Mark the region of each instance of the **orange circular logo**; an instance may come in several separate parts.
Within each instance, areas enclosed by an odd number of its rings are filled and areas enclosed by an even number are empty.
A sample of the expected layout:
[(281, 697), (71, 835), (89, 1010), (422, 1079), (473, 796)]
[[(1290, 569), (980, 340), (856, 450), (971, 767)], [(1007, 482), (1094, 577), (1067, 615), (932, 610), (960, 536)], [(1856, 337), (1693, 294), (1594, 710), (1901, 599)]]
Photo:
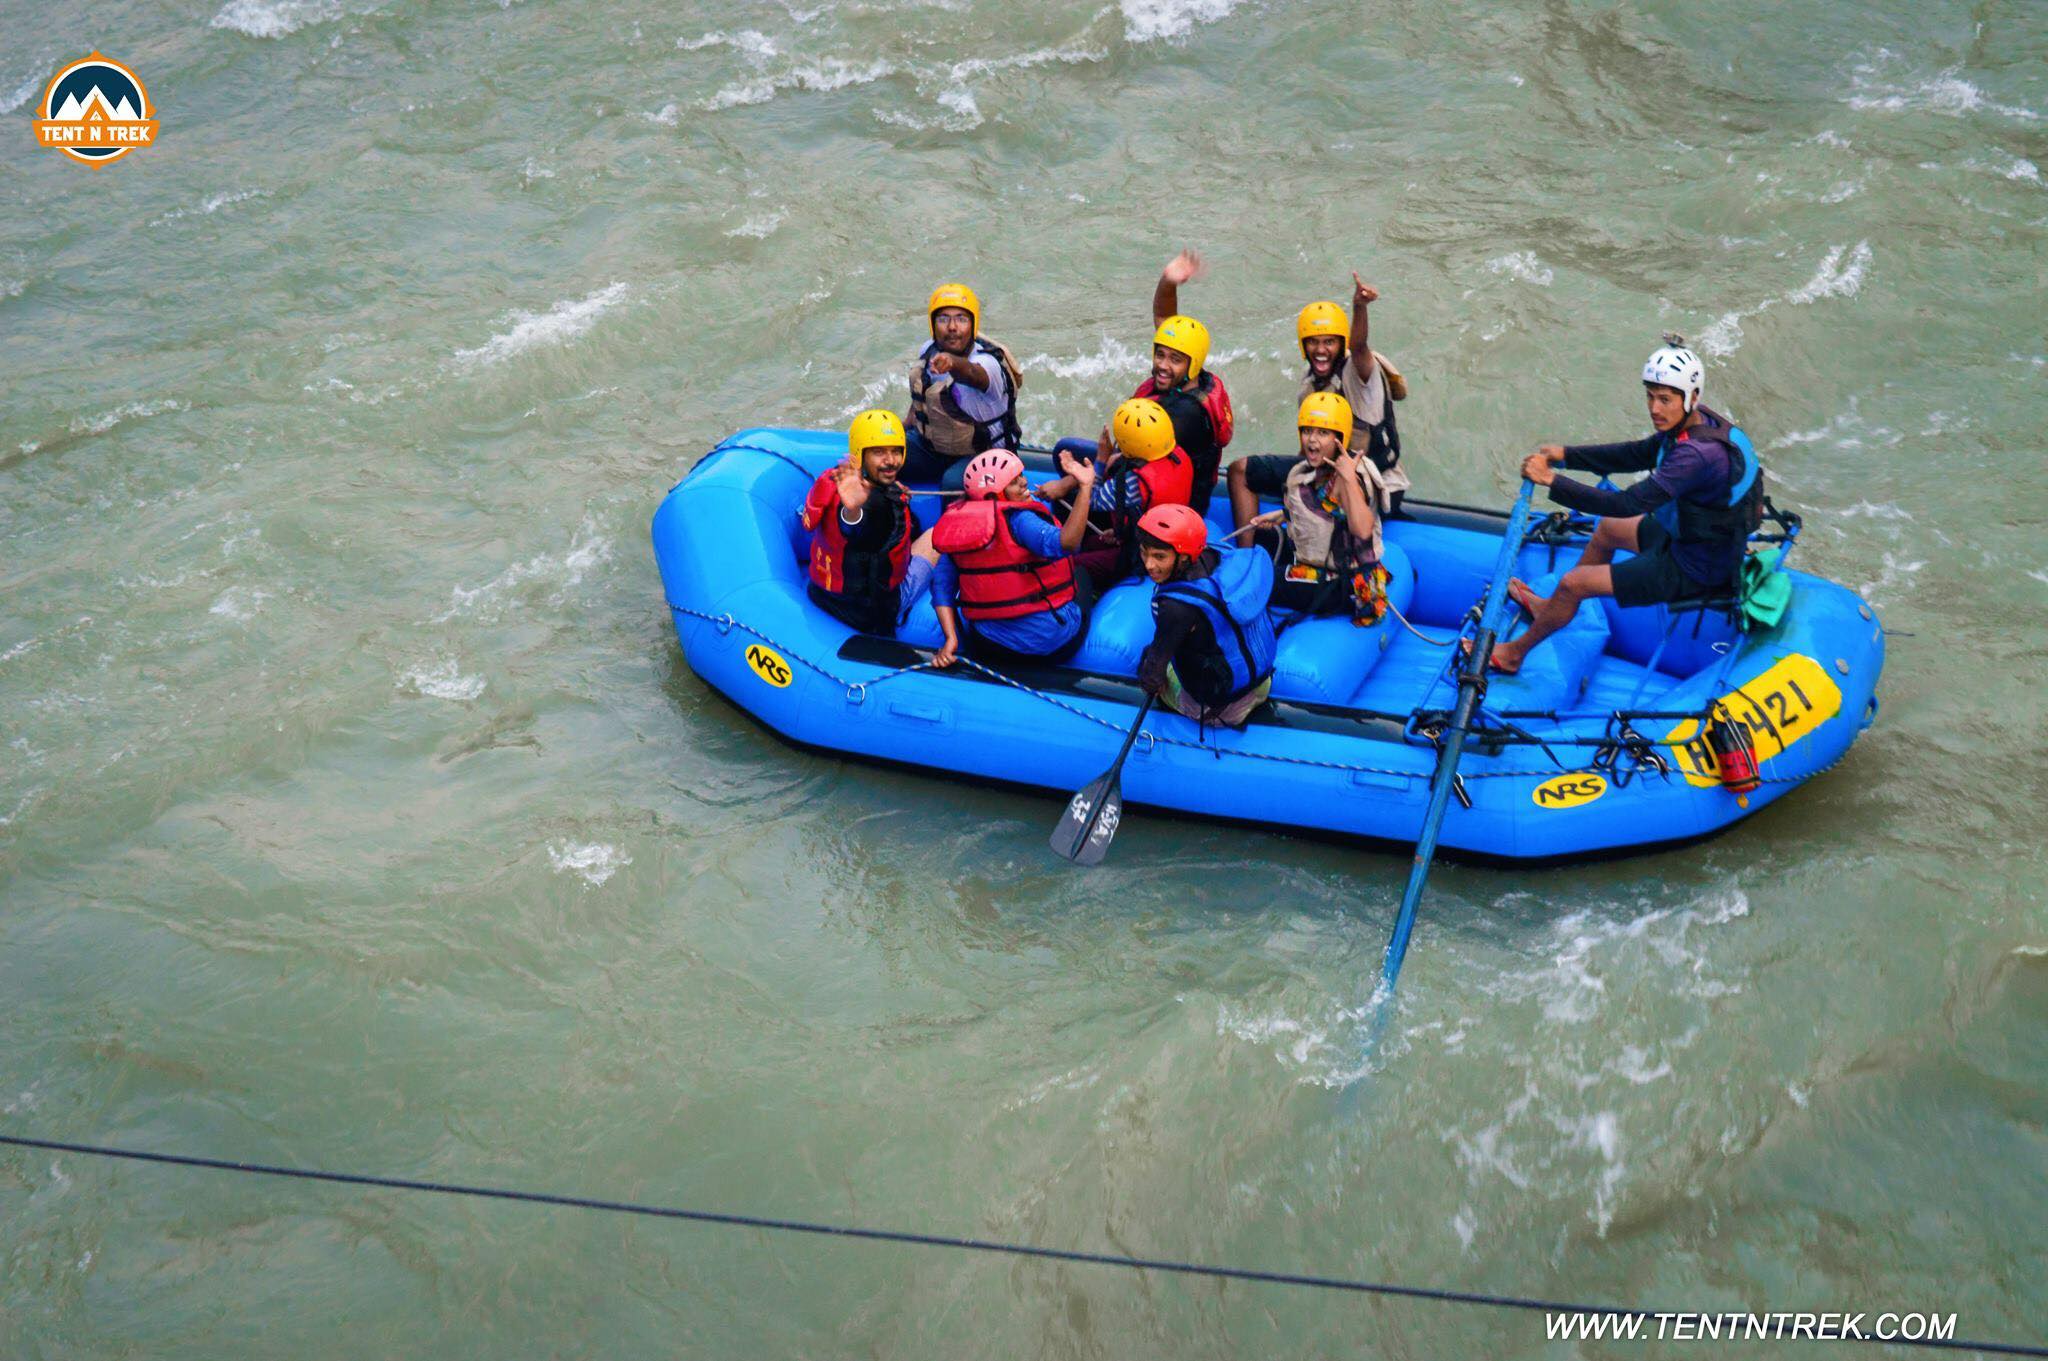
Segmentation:
[(140, 77), (121, 63), (96, 52), (61, 69), (47, 86), (34, 123), (38, 145), (59, 150), (77, 162), (98, 167), (114, 162), (136, 148), (152, 145), (159, 124)]

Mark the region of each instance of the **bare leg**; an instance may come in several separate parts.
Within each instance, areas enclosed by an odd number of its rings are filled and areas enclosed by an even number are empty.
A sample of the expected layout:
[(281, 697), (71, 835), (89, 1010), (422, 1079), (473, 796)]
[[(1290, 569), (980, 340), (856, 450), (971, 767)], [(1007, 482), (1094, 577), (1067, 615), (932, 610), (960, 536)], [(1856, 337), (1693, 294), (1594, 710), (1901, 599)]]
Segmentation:
[(1240, 460), (1229, 465), (1227, 471), (1227, 483), (1234, 526), (1241, 529), (1260, 512), (1258, 498), (1249, 486), (1246, 462)]
[(913, 542), (911, 549), (913, 556), (923, 559), (934, 566), (938, 564), (939, 554), (934, 545), (935, 530), (927, 530)]
[(1604, 566), (1610, 564), (1616, 549), (1626, 549), (1634, 553), (1638, 546), (1638, 529), (1642, 516), (1623, 518), (1602, 518), (1597, 523), (1595, 531), (1579, 560), (1578, 566)]
[(1495, 648), (1492, 661), (1500, 669), (1511, 673), (1518, 670), (1531, 649), (1567, 624), (1585, 599), (1613, 595), (1611, 568), (1605, 565), (1587, 565), (1582, 562), (1562, 577), (1555, 593), (1540, 604), (1527, 631), (1518, 637)]

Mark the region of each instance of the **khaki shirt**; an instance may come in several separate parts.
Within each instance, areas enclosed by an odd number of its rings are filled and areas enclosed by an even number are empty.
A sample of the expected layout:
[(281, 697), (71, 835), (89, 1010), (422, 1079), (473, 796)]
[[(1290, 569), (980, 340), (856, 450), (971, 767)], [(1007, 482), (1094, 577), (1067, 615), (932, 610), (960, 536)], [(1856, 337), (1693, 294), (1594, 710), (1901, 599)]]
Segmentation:
[[(1347, 355), (1336, 375), (1335, 387), (1351, 407), (1354, 423), (1350, 447), (1363, 461), (1369, 441), (1369, 427), (1383, 423), (1386, 416), (1386, 404), (1389, 399), (1382, 363), (1376, 351), (1370, 375), (1363, 379), (1359, 377), (1356, 366)], [(1387, 493), (1404, 492), (1410, 487), (1405, 459), (1380, 475)], [(1318, 389), (1312, 378), (1305, 376), (1296, 401), (1304, 399), (1314, 390), (1331, 390), (1327, 387)]]

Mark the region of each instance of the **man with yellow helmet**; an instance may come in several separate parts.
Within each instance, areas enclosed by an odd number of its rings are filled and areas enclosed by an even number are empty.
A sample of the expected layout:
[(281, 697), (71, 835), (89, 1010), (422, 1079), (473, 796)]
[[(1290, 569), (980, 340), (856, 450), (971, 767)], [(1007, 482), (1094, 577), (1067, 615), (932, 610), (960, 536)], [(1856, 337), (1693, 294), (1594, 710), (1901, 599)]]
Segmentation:
[[(1354, 272), (1354, 291), (1349, 319), (1335, 301), (1316, 301), (1303, 308), (1297, 318), (1297, 339), (1308, 366), (1298, 396), (1303, 399), (1317, 392), (1343, 396), (1352, 414), (1353, 427), (1347, 442), (1351, 452), (1373, 464), (1388, 491), (1389, 513), (1397, 515), (1410, 480), (1403, 466), (1393, 403), (1406, 397), (1406, 382), (1388, 360), (1371, 349), (1368, 338), (1368, 308), (1380, 295)], [(1241, 512), (1260, 495), (1277, 496), (1294, 461), (1277, 455), (1240, 460), (1230, 468), (1229, 481), (1233, 509)]]
[(931, 338), (910, 368), (910, 406), (907, 414), (908, 454), (903, 476), (921, 484), (936, 483), (949, 465), (992, 448), (1015, 446), (1021, 436), (1016, 417), (1016, 393), (1023, 375), (1009, 349), (980, 333), (981, 306), (975, 292), (962, 283), (946, 283), (934, 290), (926, 303)]
[(1200, 276), (1204, 266), (1199, 256), (1191, 250), (1182, 250), (1164, 267), (1156, 285), (1153, 300), (1154, 334), (1151, 373), (1133, 396), (1158, 401), (1172, 421), (1177, 443), (1186, 453), (1193, 466), (1193, 488), (1188, 503), (1205, 514), (1212, 495), (1223, 453), (1234, 433), (1234, 418), (1228, 392), (1220, 376), (1207, 368), (1211, 340), (1206, 327), (1196, 319), (1179, 313), (1178, 286)]
[(811, 533), (808, 594), (820, 607), (856, 631), (890, 636), (928, 583), (938, 554), (927, 546), (919, 547), (919, 524), (900, 479), (905, 459), (905, 430), (896, 416), (888, 410), (867, 410), (855, 416), (849, 429), (847, 461), (824, 472), (814, 483), (799, 513), (802, 527)]
[[(1195, 478), (1192, 461), (1176, 441), (1174, 426), (1160, 403), (1147, 398), (1132, 398), (1119, 405), (1097, 442), (1095, 456), (1105, 466), (1088, 495), (1094, 532), (1076, 559), (1101, 590), (1137, 569), (1135, 525), (1140, 517), (1154, 505), (1189, 504)], [(1071, 474), (1042, 485), (1038, 492), (1047, 499), (1066, 498), (1080, 488)]]
[[(1278, 550), (1278, 572), (1271, 603), (1300, 615), (1349, 613), (1355, 625), (1375, 624), (1385, 614), (1387, 574), (1381, 563), (1381, 523), (1391, 500), (1375, 465), (1350, 451), (1355, 418), (1344, 396), (1334, 392), (1311, 392), (1299, 405), (1297, 421), (1301, 455), (1282, 478), (1279, 510), (1258, 515), (1256, 497), (1247, 509), (1237, 501), (1241, 488), (1233, 482), (1233, 502), (1243, 527), (1258, 527), (1263, 546)], [(1267, 526), (1285, 526), (1277, 534)]]

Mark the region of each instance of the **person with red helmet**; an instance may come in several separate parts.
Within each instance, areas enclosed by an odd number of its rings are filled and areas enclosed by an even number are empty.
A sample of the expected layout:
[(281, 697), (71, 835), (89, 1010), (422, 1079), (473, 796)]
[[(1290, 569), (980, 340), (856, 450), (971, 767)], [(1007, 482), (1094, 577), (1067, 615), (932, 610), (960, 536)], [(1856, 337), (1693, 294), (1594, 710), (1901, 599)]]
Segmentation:
[(932, 577), (933, 604), (946, 641), (933, 660), (940, 669), (951, 665), (966, 640), (979, 655), (1000, 660), (1012, 656), (1063, 658), (1079, 646), (1085, 623), (1084, 602), (1076, 587), (1072, 557), (1085, 532), (1094, 469), (1060, 452), (1061, 465), (1080, 489), (1062, 524), (1028, 489), (1023, 461), (1008, 449), (992, 449), (971, 457), (964, 470), (965, 497), (944, 510), (931, 535), (931, 545), (941, 555)]
[(1242, 729), (1251, 713), (1269, 697), (1277, 640), (1266, 606), (1272, 587), (1272, 561), (1262, 550), (1210, 546), (1203, 517), (1189, 506), (1168, 505), (1151, 508), (1138, 520), (1137, 541), (1144, 570), (1156, 586), (1152, 606), (1156, 634), (1138, 662), (1138, 683), (1170, 708), (1199, 722)]

